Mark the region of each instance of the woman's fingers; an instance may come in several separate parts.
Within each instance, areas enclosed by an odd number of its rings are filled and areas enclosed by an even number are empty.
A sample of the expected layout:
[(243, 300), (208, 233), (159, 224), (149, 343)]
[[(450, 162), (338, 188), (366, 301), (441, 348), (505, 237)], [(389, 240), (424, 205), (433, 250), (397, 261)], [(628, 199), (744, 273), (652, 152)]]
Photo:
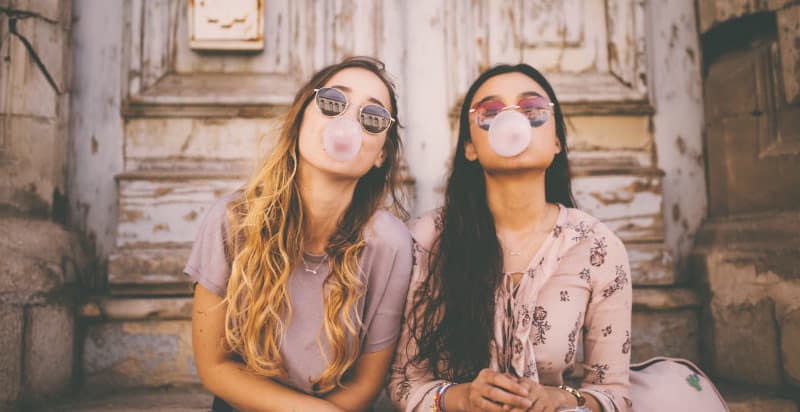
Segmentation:
[(532, 405), (531, 400), (525, 397), (519, 396), (500, 388), (501, 387), (487, 385), (484, 389), (481, 394), (482, 397), (494, 402), (515, 407), (526, 409)]
[(528, 412), (545, 412), (547, 405), (545, 401), (539, 400), (540, 401), (535, 401), (533, 405), (528, 410)]
[(477, 378), (469, 384), (469, 390), (467, 394), (467, 402), (469, 406), (469, 410), (479, 411), (502, 412), (501, 406), (493, 403), (482, 396), (484, 390), (482, 387), (486, 385)]
[(532, 405), (526, 412), (552, 412), (556, 409), (551, 399), (544, 386), (536, 382), (526, 380), (525, 383), (527, 383), (530, 390), (530, 398), (532, 401)]
[(528, 391), (527, 387), (519, 383), (513, 378), (509, 376), (495, 372), (490, 369), (485, 369), (480, 372), (475, 381), (476, 387), (481, 397), (495, 404), (501, 404), (500, 407), (507, 406), (506, 411), (510, 408), (517, 408), (526, 409), (531, 405), (531, 401), (527, 398)]
[(520, 383), (514, 378), (508, 375), (499, 373), (486, 369), (484, 369), (490, 371), (487, 377), (488, 383), (492, 385), (503, 389), (508, 392), (512, 393), (521, 397), (527, 397), (529, 394), (529, 390), (527, 386)]
[(470, 403), (477, 408), (501, 412), (505, 412), (512, 408), (517, 408), (525, 410), (533, 403), (527, 398), (528, 390), (525, 385), (519, 384), (514, 378), (498, 373), (487, 368), (481, 371), (471, 385)]
[(499, 412), (503, 412), (503, 405), (496, 403), (489, 399), (481, 398), (480, 401), (480, 409), (478, 410), (484, 411)]

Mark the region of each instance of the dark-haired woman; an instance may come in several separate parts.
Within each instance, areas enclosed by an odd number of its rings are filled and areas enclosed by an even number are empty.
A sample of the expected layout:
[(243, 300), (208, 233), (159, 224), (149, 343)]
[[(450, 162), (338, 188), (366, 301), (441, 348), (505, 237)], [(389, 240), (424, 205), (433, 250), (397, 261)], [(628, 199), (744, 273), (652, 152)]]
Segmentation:
[[(573, 207), (562, 110), (548, 81), (535, 68), (522, 64), (514, 66), (498, 66), (482, 74), (468, 90), (461, 110), (459, 136), (443, 208), (414, 222), (411, 229), (415, 244), (415, 259), (406, 309), (406, 319), (394, 363), (388, 395), (404, 411), (554, 411), (564, 407), (595, 411), (627, 411), (630, 407), (629, 387), (630, 335), (632, 289), (625, 247), (610, 229), (591, 216)], [(576, 371), (576, 351), (582, 339), (584, 352), (582, 364), (584, 377), (580, 385), (566, 386), (571, 371)]]

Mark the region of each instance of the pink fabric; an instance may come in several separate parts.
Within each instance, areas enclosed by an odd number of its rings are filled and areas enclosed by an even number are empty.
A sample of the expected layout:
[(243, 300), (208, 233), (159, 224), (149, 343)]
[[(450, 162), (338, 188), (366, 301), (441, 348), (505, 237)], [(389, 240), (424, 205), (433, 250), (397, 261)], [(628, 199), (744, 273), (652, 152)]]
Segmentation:
[[(516, 294), (510, 276), (506, 276), (496, 295), (495, 329), (490, 347), (489, 367), (495, 370), (528, 377), (549, 386), (564, 384), (564, 375), (575, 370), (578, 341), (582, 337), (584, 345), (584, 378), (579, 390), (592, 394), (607, 411), (629, 411), (631, 406), (629, 393), (630, 337), (632, 290), (628, 258), (623, 244), (606, 226), (584, 212), (562, 206), (551, 235), (538, 250), (521, 279)], [(403, 411), (430, 411), (435, 387), (440, 383), (426, 366), (406, 363), (418, 350), (408, 326), (404, 323), (388, 389), (393, 403)], [(429, 249), (438, 235), (438, 211), (419, 219), (410, 225), (415, 242), (411, 285), (406, 305), (406, 315), (412, 308), (414, 291), (422, 285), (427, 276)]]
[(649, 412), (695, 411), (711, 412), (729, 412), (728, 406), (710, 379), (693, 363), (685, 359), (661, 357), (657, 357), (631, 366), (631, 397), (636, 409)]

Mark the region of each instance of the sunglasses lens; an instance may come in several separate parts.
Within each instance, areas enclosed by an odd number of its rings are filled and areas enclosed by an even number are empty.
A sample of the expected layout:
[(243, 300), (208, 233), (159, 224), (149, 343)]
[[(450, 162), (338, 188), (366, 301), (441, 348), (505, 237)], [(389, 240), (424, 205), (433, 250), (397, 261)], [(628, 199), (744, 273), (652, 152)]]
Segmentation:
[(317, 91), (316, 101), (317, 105), (322, 113), (323, 114), (330, 117), (337, 116), (344, 112), (347, 106), (347, 98), (342, 92), (334, 88), (322, 88)]
[(360, 121), (365, 130), (370, 133), (380, 133), (386, 130), (391, 124), (391, 115), (384, 107), (373, 104), (363, 106), (360, 116)]
[(482, 103), (476, 107), (477, 118), (476, 121), (479, 127), (484, 130), (488, 130), (496, 116), (504, 109), (505, 105), (503, 102), (491, 100)]
[(548, 100), (540, 96), (532, 96), (521, 99), (518, 103), (520, 110), (529, 120), (532, 127), (539, 127), (546, 123), (549, 118), (551, 107)]

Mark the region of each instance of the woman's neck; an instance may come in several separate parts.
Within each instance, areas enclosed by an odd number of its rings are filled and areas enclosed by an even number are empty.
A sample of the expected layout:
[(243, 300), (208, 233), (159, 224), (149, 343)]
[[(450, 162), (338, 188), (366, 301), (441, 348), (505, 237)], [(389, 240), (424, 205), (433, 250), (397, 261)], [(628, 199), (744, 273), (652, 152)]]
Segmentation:
[(357, 183), (357, 179), (338, 179), (311, 166), (301, 164), (298, 170), (298, 184), (303, 206), (305, 234), (305, 251), (314, 254), (323, 254), (329, 239), (335, 230), (339, 221), (349, 206)]
[(511, 174), (485, 174), (486, 189), (488, 206), (492, 214), (498, 231), (509, 231), (513, 232), (526, 231), (540, 224), (541, 220), (547, 216), (548, 208), (545, 193), (545, 172), (536, 171), (527, 173)]

